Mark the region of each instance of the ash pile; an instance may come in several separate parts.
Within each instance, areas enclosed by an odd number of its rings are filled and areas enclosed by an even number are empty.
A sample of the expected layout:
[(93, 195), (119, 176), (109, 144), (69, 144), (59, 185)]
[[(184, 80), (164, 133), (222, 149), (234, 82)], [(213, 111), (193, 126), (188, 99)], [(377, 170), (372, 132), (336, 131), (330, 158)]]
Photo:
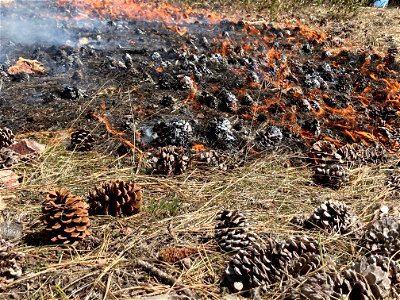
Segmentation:
[[(359, 49), (336, 37), (326, 35), (299, 23), (291, 22), (280, 24), (264, 21), (252, 22), (227, 20), (213, 15), (164, 9), (162, 4), (149, 5), (150, 13), (129, 14), (133, 7), (119, 7), (117, 15), (106, 7), (96, 10), (88, 4), (72, 0), (57, 1), (41, 1), (39, 6), (29, 1), (19, 1), (6, 6), (1, 12), (3, 20), (2, 31), (10, 33), (0, 37), (3, 48), (0, 57), (1, 94), (0, 99), (0, 126), (10, 128), (15, 132), (65, 129), (74, 124), (97, 134), (96, 151), (110, 151), (109, 135), (93, 116), (103, 114), (115, 131), (125, 134), (126, 139), (147, 151), (159, 151), (161, 147), (175, 146), (188, 151), (197, 147), (213, 152), (202, 156), (220, 166), (220, 156), (235, 154), (236, 159), (258, 157), (274, 150), (298, 153), (306, 157), (311, 146), (318, 141), (330, 141), (339, 149), (348, 144), (360, 144), (393, 152), (398, 150), (400, 143), (400, 103), (399, 66), (396, 47), (392, 47), (385, 53), (378, 53), (368, 49)], [(19, 57), (26, 59), (23, 70), (18, 69)], [(41, 64), (40, 72), (32, 66), (33, 62)], [(33, 26), (35, 32), (24, 30)], [(15, 27), (21, 28), (19, 35)]]

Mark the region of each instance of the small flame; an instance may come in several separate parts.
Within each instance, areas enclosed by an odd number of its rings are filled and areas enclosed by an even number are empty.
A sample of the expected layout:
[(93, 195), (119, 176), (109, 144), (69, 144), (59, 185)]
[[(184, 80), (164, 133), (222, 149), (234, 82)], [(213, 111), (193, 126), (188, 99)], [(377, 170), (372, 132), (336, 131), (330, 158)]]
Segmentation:
[(105, 125), (107, 131), (112, 135), (116, 137), (124, 144), (131, 149), (137, 151), (141, 154), (143, 153), (142, 151), (128, 140), (122, 137), (126, 134), (123, 132), (119, 132), (114, 129), (113, 128), (111, 123), (108, 119), (105, 114), (106, 110), (106, 106), (105, 103), (102, 103), (101, 106), (102, 115), (97, 114), (93, 112), (92, 111), (90, 115)]
[(175, 25), (168, 25), (167, 28), (178, 33), (181, 36), (185, 35), (188, 31), (187, 27), (182, 27)]
[(195, 150), (197, 152), (205, 152), (206, 150), (203, 144), (196, 144), (192, 146), (192, 150)]

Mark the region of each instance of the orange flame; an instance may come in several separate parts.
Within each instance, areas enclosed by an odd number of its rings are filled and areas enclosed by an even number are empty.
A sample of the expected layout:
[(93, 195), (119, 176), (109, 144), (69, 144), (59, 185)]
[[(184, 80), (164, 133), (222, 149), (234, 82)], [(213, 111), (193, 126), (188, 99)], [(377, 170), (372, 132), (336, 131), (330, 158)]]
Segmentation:
[(231, 45), (230, 41), (226, 40), (225, 39), (222, 43), (222, 45), (218, 48), (216, 49), (216, 53), (218, 53), (222, 55), (223, 56), (228, 56), (226, 55), (230, 54), (231, 50), (231, 48), (230, 50)]
[[(123, 0), (57, 0), (58, 5), (63, 6), (71, 5), (80, 9), (81, 10), (81, 14), (80, 18), (83, 18), (95, 15), (107, 18), (122, 18), (134, 20), (158, 21), (176, 24), (181, 23), (191, 23), (197, 20), (198, 14), (196, 15), (190, 7), (180, 8), (172, 5), (166, 2), (153, 1)], [(208, 12), (207, 15), (203, 16), (208, 22), (213, 23), (219, 22), (223, 18), (217, 14)]]
[(175, 25), (168, 25), (167, 28), (178, 33), (181, 37), (182, 36), (188, 32), (188, 31), (187, 27), (182, 27)]
[(122, 137), (126, 134), (122, 132), (119, 132), (114, 129), (113, 128), (111, 123), (105, 115), (106, 107), (105, 103), (102, 103), (101, 107), (102, 113), (102, 115), (99, 115), (93, 112), (90, 113), (91, 117), (95, 118), (96, 119), (105, 125), (107, 131), (112, 135), (116, 137), (124, 144), (131, 149), (137, 151), (141, 154), (143, 153), (142, 151), (128, 140)]
[(192, 150), (195, 150), (197, 152), (205, 152), (206, 150), (203, 144), (196, 144), (192, 146)]

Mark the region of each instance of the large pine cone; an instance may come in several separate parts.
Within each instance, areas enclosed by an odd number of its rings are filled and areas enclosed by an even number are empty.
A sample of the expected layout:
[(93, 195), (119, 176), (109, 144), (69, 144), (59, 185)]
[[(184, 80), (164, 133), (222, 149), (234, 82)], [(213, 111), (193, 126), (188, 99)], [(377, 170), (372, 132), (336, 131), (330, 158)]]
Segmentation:
[(316, 227), (329, 231), (327, 232), (345, 234), (351, 232), (356, 231), (361, 227), (358, 220), (351, 210), (350, 207), (343, 203), (336, 201), (329, 201), (317, 207), (314, 211), (308, 218), (303, 219), (302, 223), (296, 222), (295, 221), (302, 218), (295, 218), (294, 221), (298, 225), (302, 226), (308, 229), (311, 229)]
[(229, 211), (226, 210), (219, 212), (216, 218), (217, 222), (215, 229), (215, 238), (218, 244), (223, 251), (228, 252), (237, 251), (250, 245), (255, 241), (255, 236), (250, 232), (249, 228), (249, 224), (246, 217), (241, 213), (237, 211)]
[(380, 144), (376, 144), (375, 146), (369, 147), (365, 149), (363, 159), (365, 163), (374, 163), (374, 164), (386, 162), (388, 161), (388, 158), (387, 153), (384, 147)]
[(285, 269), (287, 274), (293, 277), (297, 277), (308, 273), (315, 270), (323, 264), (319, 246), (316, 240), (307, 236), (298, 236), (289, 238), (279, 247), (281, 250), (281, 256), (285, 251), (285, 255), (287, 259), (287, 265)]
[(399, 258), (400, 244), (400, 218), (394, 217), (385, 216), (373, 222), (368, 227), (365, 232), (364, 239), (365, 247), (373, 253), (381, 254), (389, 256), (389, 257), (395, 255)]
[(12, 250), (12, 245), (6, 241), (0, 238), (0, 290), (5, 285), (9, 283), (15, 279), (21, 276), (23, 272), (22, 267), (24, 258), (24, 254), (20, 252), (16, 252)]
[(250, 289), (256, 287), (270, 283), (270, 279), (269, 274), (271, 270), (268, 266), (272, 263), (267, 257), (266, 253), (269, 249), (264, 249), (257, 244), (253, 244), (251, 247), (245, 250), (241, 250), (231, 258), (228, 266), (225, 271), (223, 283), (225, 285), (233, 292), (237, 292)]
[(71, 194), (68, 191), (63, 189), (59, 189), (48, 193), (46, 201), (42, 204), (42, 211), (44, 215), (44, 221), (46, 225), (45, 230), (52, 242), (61, 243), (74, 243), (80, 241), (90, 234), (89, 228), (90, 224), (86, 202), (79, 197)]
[(322, 141), (318, 141), (313, 144), (310, 150), (309, 156), (313, 159), (316, 164), (327, 164), (336, 163), (339, 161), (340, 157), (337, 153), (337, 149), (335, 145), (331, 142), (326, 140), (320, 140)]
[(225, 275), (223, 283), (233, 292), (237, 292), (257, 287), (263, 285), (272, 284), (283, 280), (287, 280), (289, 276), (296, 277), (317, 269), (322, 263), (317, 242), (307, 237), (299, 237), (290, 239), (283, 243), (279, 243), (271, 239), (269, 241), (269, 246), (263, 247), (254, 242), (249, 248), (240, 250), (234, 255), (225, 271)]
[(337, 153), (340, 157), (342, 162), (343, 162), (350, 166), (356, 166), (368, 163), (373, 163), (386, 162), (388, 158), (385, 148), (382, 145), (378, 144), (374, 146), (369, 147), (365, 147), (358, 144), (348, 144), (338, 149)]
[(344, 299), (339, 286), (338, 288), (338, 283), (342, 282), (343, 280), (338, 272), (333, 268), (335, 266), (330, 266), (329, 270), (323, 270), (313, 274), (299, 277), (296, 281), (301, 284), (294, 286), (292, 286), (287, 293), (284, 298), (284, 300), (323, 300)]
[(4, 128), (0, 128), (0, 149), (4, 147), (8, 147), (10, 145), (14, 142), (14, 134), (9, 128), (3, 127)]
[(349, 180), (349, 176), (346, 170), (342, 166), (335, 164), (331, 165), (317, 165), (314, 169), (314, 173), (313, 178), (315, 183), (335, 189), (337, 189), (346, 184)]
[(17, 153), (12, 150), (8, 148), (1, 148), (0, 151), (0, 169), (5, 168), (9, 168), (18, 163), (19, 162), (19, 158)]
[(89, 193), (88, 200), (90, 207), (89, 211), (91, 215), (95, 215), (130, 216), (139, 212), (140, 212), (142, 205), (142, 191), (140, 186), (132, 182), (126, 182), (117, 180), (117, 181), (104, 182), (100, 187), (96, 187), (94, 191)]
[(183, 173), (187, 169), (190, 159), (190, 158), (186, 153), (185, 149), (181, 147), (169, 146), (160, 149), (157, 156), (152, 158), (153, 166), (156, 173), (167, 175), (178, 175)]
[(338, 149), (337, 153), (340, 157), (342, 162), (343, 162), (350, 166), (356, 166), (360, 164), (361, 164), (364, 153), (364, 147), (358, 144), (348, 144)]
[(82, 129), (78, 129), (71, 134), (71, 141), (70, 148), (71, 150), (80, 151), (88, 151), (92, 149), (94, 145), (95, 140), (94, 138), (89, 131)]
[[(390, 276), (390, 272), (384, 270), (380, 264), (379, 266), (379, 259), (369, 258), (363, 257), (360, 261), (356, 263), (349, 269), (344, 271), (343, 275), (345, 280), (341, 288), (344, 292), (348, 294), (348, 299), (352, 300), (367, 299), (365, 300), (385, 299), (390, 295), (392, 288), (392, 282)], [(388, 266), (385, 267), (386, 270), (387, 270)]]

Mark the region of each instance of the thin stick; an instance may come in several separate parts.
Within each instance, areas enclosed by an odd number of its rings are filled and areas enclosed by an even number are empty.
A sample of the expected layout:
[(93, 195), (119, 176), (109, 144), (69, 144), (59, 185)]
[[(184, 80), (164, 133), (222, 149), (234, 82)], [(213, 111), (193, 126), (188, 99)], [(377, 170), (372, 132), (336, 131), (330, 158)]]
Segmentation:
[(136, 265), (142, 268), (149, 273), (157, 278), (163, 283), (173, 286), (177, 281), (177, 279), (149, 263), (139, 259), (136, 260)]

